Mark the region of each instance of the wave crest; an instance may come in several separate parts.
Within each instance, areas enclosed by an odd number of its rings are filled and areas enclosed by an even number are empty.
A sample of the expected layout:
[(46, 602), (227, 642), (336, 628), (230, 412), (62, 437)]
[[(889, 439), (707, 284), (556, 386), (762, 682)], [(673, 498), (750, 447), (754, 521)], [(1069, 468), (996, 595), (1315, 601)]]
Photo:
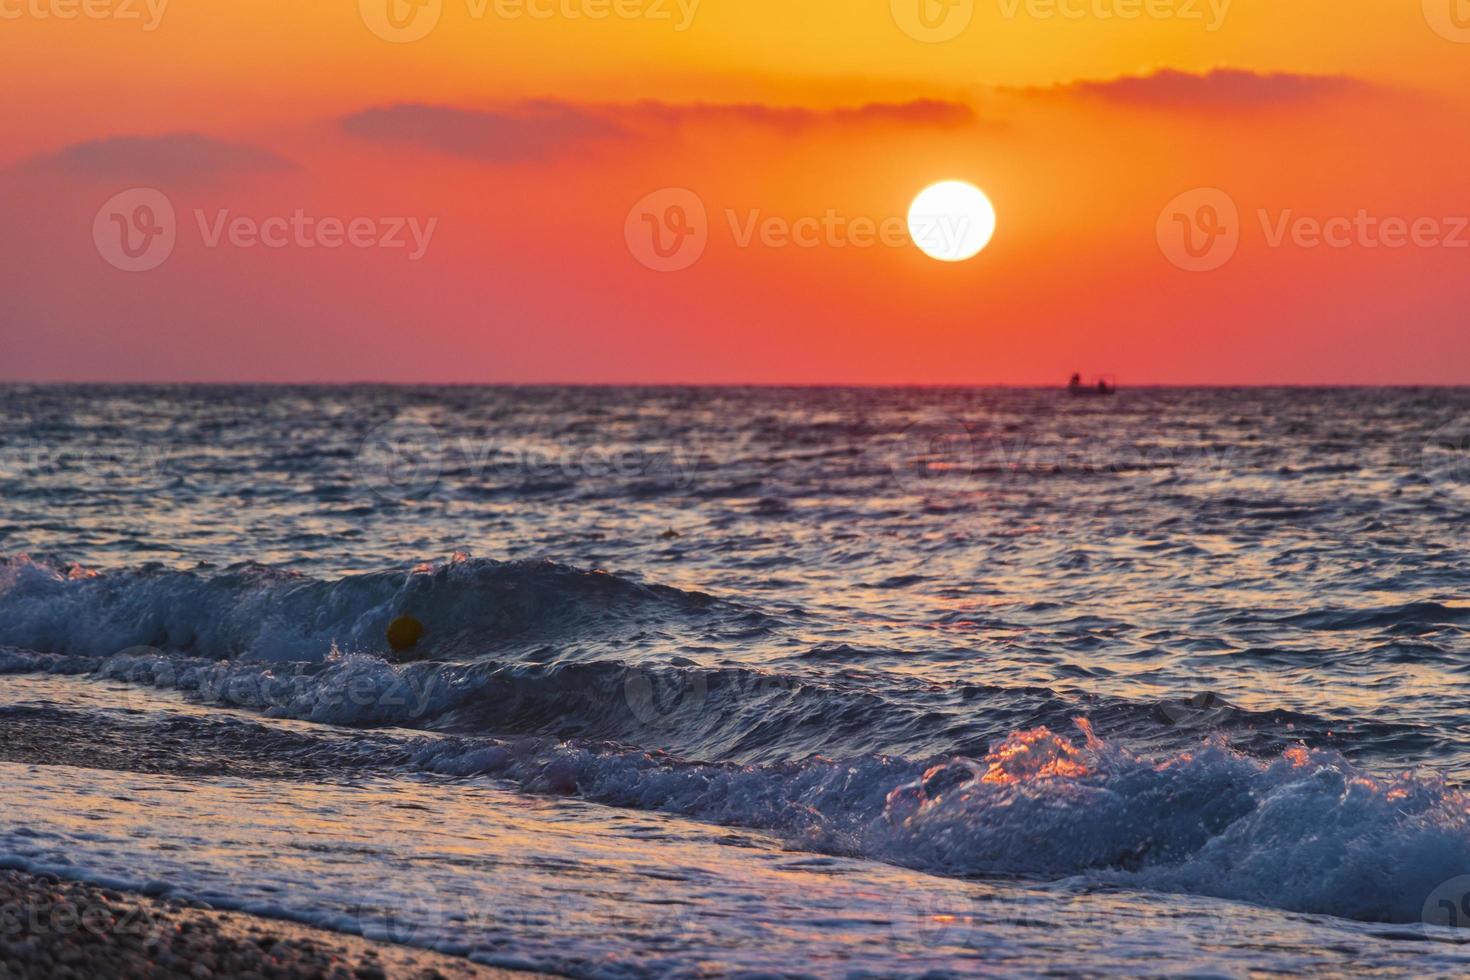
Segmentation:
[(720, 604), (708, 595), (634, 581), (601, 571), (586, 571), (547, 561), (502, 562), (458, 556), (444, 563), (324, 580), (252, 563), (221, 570), (179, 571), (155, 565), (100, 574), (20, 557), (0, 563), (0, 643), (43, 652), (104, 657), (130, 647), (147, 646), (209, 659), (322, 662), (335, 647), (358, 652), (386, 652), (385, 631), (391, 620), (407, 612), (430, 626), (418, 653), (426, 657), (470, 657), (515, 643), (539, 643), (592, 630), (635, 629), (640, 618), (699, 618)]

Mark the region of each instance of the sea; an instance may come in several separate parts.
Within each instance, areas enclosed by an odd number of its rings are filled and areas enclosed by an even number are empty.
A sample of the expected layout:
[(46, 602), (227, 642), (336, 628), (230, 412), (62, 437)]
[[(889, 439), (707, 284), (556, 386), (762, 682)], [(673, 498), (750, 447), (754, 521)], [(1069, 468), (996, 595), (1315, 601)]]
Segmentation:
[[(1470, 388), (1125, 388), (1112, 397), (1076, 397), (1061, 388), (761, 388), (0, 386), (0, 864), (463, 955), (480, 963), (584, 978), (1306, 975), (1465, 976), (1470, 958)], [(384, 633), (402, 615), (425, 629), (415, 650), (393, 652)]]

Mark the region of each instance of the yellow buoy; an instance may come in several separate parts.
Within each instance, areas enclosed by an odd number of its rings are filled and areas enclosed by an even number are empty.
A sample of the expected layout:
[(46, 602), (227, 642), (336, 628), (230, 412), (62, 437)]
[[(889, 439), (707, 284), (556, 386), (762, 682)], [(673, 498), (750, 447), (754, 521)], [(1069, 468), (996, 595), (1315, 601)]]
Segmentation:
[(401, 653), (412, 651), (424, 633), (424, 628), (421, 622), (411, 616), (405, 615), (394, 620), (389, 626), (386, 633), (389, 644), (394, 652)]

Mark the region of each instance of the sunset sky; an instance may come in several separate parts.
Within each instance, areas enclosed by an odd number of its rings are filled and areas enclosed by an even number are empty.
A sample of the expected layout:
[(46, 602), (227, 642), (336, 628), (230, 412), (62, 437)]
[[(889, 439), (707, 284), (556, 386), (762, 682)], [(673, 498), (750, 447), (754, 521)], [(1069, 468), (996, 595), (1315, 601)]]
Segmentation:
[[(1442, 0), (431, 0), (0, 0), (3, 244), (0, 378), (15, 380), (910, 383), (1061, 383), (1072, 370), (1115, 374), (1122, 383), (1470, 383), (1470, 2)], [(999, 215), (994, 241), (969, 262), (936, 263), (907, 241), (860, 231), (898, 227), (919, 190), (949, 178), (983, 187)], [(702, 205), (701, 254), (674, 270), (636, 240), (671, 200)], [(1191, 256), (1177, 238), (1224, 200), (1216, 252)], [(174, 212), (167, 236), (150, 235), (142, 259), (118, 250), (123, 229), (160, 231), (159, 198)], [(782, 241), (781, 227), (821, 228), (803, 245)]]

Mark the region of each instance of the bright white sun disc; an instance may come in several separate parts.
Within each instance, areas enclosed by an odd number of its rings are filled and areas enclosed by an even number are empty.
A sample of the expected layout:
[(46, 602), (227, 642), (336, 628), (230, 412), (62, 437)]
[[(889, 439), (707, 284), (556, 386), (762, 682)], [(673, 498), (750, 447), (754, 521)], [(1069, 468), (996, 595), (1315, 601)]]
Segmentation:
[(979, 188), (965, 181), (951, 180), (931, 185), (919, 193), (911, 205), (908, 216), (909, 233), (916, 246), (927, 255), (940, 261), (959, 262), (972, 258), (987, 246), (995, 232), (996, 216), (992, 203)]

